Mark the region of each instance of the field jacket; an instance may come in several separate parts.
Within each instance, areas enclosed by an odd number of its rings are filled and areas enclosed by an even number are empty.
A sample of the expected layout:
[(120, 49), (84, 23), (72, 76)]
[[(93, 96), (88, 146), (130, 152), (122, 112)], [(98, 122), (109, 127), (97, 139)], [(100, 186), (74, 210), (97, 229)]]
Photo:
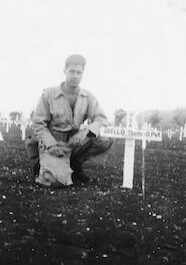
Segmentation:
[(78, 131), (80, 127), (87, 118), (89, 121), (88, 130), (92, 132), (97, 136), (99, 136), (101, 126), (106, 126), (108, 122), (107, 118), (97, 100), (90, 92), (84, 89), (80, 88), (75, 105), (73, 112), (68, 100), (62, 90), (63, 82), (61, 85), (44, 90), (42, 95), (37, 105), (34, 115), (33, 130), (36, 137), (43, 145), (47, 148), (58, 143), (54, 136), (56, 132), (67, 132), (73, 130)]

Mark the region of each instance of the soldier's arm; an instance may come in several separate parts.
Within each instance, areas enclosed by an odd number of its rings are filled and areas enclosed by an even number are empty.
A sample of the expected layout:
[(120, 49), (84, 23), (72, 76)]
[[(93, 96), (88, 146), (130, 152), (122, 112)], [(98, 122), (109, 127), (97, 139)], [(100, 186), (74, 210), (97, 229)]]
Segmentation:
[(51, 134), (48, 128), (48, 125), (51, 119), (49, 105), (46, 92), (44, 91), (42, 95), (39, 100), (34, 113), (33, 126), (33, 130), (35, 135), (39, 142), (45, 146), (46, 148), (50, 148), (49, 147), (57, 144), (56, 140), (55, 139)]

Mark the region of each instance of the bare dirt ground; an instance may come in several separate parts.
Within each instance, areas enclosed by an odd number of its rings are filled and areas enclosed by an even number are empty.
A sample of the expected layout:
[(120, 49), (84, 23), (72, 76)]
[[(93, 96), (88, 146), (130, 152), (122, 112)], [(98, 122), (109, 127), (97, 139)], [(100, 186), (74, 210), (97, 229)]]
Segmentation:
[(178, 265), (186, 264), (183, 260), (183, 239), (184, 235), (183, 228), (186, 222), (183, 211), (186, 169), (186, 147), (183, 143), (167, 141), (160, 143), (149, 143), (145, 155), (146, 194), (144, 199), (141, 193), (141, 149), (140, 144), (136, 144), (134, 190), (121, 189), (124, 146), (121, 140), (117, 140), (110, 151), (106, 163), (102, 163), (97, 159), (98, 164), (94, 162), (85, 164), (84, 169), (92, 181), (87, 185), (55, 190), (37, 186), (32, 177), (23, 143), (21, 141), (7, 142), (8, 153), (5, 157), (1, 147), (0, 157), (0, 265), (6, 265), (16, 264), (23, 265), (37, 264), (64, 265), (94, 265), (98, 264), (113, 265), (157, 265), (161, 264)]

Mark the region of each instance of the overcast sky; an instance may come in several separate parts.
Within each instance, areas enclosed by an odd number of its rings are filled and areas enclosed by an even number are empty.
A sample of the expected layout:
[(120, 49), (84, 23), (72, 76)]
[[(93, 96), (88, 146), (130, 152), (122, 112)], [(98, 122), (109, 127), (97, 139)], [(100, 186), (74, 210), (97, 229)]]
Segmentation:
[(99, 100), (108, 115), (111, 116), (115, 109), (121, 108), (138, 111), (149, 109), (167, 109), (186, 106), (186, 9), (185, 0), (77, 0), (7, 0), (0, 2), (0, 106), (0, 112), (8, 112), (16, 110), (21, 111), (28, 115), (34, 107), (43, 89), (49, 86), (58, 85), (64, 78), (63, 71), (65, 58), (72, 53), (80, 53), (86, 57), (87, 63), (83, 81), (81, 85), (93, 92)]

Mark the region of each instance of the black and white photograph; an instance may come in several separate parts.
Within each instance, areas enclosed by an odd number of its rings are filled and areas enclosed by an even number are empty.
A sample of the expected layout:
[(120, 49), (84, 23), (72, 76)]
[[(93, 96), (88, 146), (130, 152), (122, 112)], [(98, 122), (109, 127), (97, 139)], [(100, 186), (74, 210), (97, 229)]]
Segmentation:
[(184, 213), (186, 166), (186, 0), (40, 0), (0, 0), (0, 265), (186, 265), (184, 258), (184, 247), (186, 220)]

